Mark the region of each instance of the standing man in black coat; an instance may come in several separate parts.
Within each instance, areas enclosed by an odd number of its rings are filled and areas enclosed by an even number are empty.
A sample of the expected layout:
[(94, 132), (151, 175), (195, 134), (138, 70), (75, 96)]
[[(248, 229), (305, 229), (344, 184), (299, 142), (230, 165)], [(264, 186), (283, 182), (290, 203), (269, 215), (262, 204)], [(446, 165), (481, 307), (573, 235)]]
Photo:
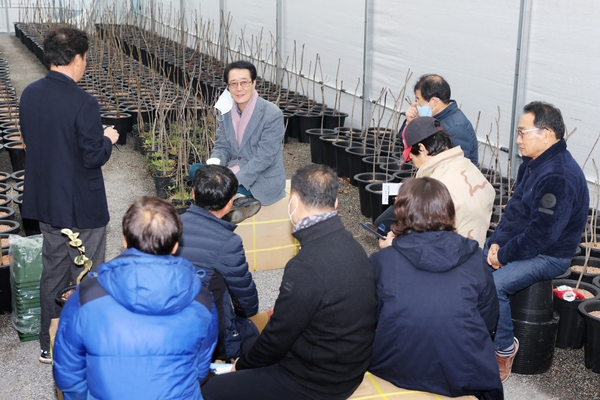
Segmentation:
[(74, 257), (80, 253), (69, 246), (66, 237), (59, 231), (65, 227), (79, 233), (87, 254), (96, 269), (105, 260), (106, 228), (109, 216), (101, 167), (109, 160), (112, 147), (120, 135), (112, 128), (103, 129), (98, 102), (95, 98), (80, 88), (77, 83), (83, 76), (86, 65), (86, 55), (89, 45), (86, 32), (70, 27), (58, 27), (48, 33), (44, 41), (44, 52), (51, 69), (46, 77), (30, 84), (22, 93), (20, 104), (20, 125), (27, 152), (25, 168), (26, 172), (22, 213), (23, 217), (39, 221), (43, 239), (43, 270), (40, 287), (41, 317), (40, 344), (41, 349), (40, 362), (51, 363), (49, 352), (49, 328), (51, 319), (59, 317), (61, 309), (54, 300), (57, 292), (75, 280), (81, 270), (73, 264)]
[(336, 211), (337, 203), (338, 180), (334, 172), (327, 166), (312, 164), (299, 169), (292, 178), (289, 208), (290, 219), (295, 228), (293, 235), (302, 244), (299, 253), (286, 265), (273, 315), (252, 347), (238, 359), (234, 367), (235, 372), (217, 376), (209, 380), (201, 389), (206, 400), (272, 399), (347, 399), (359, 385), (368, 366), (375, 332), (377, 300), (373, 269), (366, 254), (361, 246), (344, 227)]

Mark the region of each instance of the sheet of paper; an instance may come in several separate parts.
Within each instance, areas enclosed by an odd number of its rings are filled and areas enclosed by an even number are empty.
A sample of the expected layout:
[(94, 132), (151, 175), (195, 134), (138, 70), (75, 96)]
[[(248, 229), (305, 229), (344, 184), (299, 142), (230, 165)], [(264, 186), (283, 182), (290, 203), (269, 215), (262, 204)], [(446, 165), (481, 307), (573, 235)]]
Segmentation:
[(216, 375), (224, 374), (227, 373), (231, 372), (231, 370), (234, 364), (228, 363), (211, 363), (210, 366), (210, 370)]
[(403, 183), (383, 183), (382, 186), (382, 204), (384, 205), (388, 205), (389, 203), (389, 196), (396, 196), (400, 187)]

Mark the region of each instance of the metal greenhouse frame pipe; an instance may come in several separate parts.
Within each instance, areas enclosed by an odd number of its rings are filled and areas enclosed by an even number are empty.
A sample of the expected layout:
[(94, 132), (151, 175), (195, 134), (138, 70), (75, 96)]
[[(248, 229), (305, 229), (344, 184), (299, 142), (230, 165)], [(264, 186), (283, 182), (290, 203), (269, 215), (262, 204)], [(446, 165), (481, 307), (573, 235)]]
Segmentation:
[(509, 156), (510, 161), (512, 178), (516, 178), (520, 158), (518, 152), (518, 146), (516, 146), (516, 129), (521, 113), (522, 108), (525, 104), (525, 75), (527, 68), (528, 47), (530, 38), (532, 0), (521, 0), (520, 4), (519, 21), (519, 26), (517, 42), (513, 94), (513, 101), (510, 134)]

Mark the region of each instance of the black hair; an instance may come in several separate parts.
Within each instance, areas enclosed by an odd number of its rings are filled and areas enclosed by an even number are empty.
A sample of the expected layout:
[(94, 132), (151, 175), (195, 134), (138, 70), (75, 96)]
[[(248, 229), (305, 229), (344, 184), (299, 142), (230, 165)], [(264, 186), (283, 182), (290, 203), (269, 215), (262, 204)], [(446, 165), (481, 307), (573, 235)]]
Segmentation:
[(292, 177), (291, 182), (291, 192), (298, 195), (303, 204), (310, 207), (319, 209), (326, 208), (335, 208), (335, 204), (338, 192), (338, 181), (337, 176), (333, 170), (328, 166), (317, 164), (310, 164), (298, 169)]
[(449, 103), (451, 96), (451, 90), (449, 85), (441, 76), (433, 74), (425, 74), (420, 77), (414, 87), (414, 93), (418, 90), (421, 92), (421, 97), (428, 102), (433, 97), (437, 97), (445, 104)]
[(182, 234), (182, 223), (178, 213), (172, 204), (159, 197), (145, 196), (135, 201), (128, 209), (123, 218), (122, 225), (123, 233), (128, 248), (134, 248), (144, 253), (156, 255), (166, 255), (170, 254)]
[(392, 231), (397, 235), (413, 232), (444, 231), (454, 231), (455, 217), (455, 209), (453, 201), (447, 188), (441, 181), (428, 177), (421, 178), (409, 178), (404, 180), (400, 188), (393, 207), (396, 220), (392, 225)]
[(45, 60), (51, 65), (58, 66), (65, 66), (71, 64), (76, 55), (80, 55), (84, 57), (89, 48), (89, 43), (87, 34), (83, 31), (72, 27), (64, 26), (60, 26), (50, 31), (45, 38), (43, 43)]
[[(443, 152), (453, 147), (452, 138), (446, 131), (440, 131), (424, 139), (411, 147), (411, 153), (418, 156), (420, 152), (419, 147), (419, 143), (423, 144), (423, 145), (430, 156), (434, 156)], [(438, 124), (436, 120), (436, 126), (438, 126), (439, 122)]]
[(534, 115), (534, 125), (536, 128), (543, 129), (547, 128), (553, 131), (557, 139), (563, 139), (565, 132), (565, 124), (560, 110), (550, 103), (538, 101), (532, 101), (523, 108), (524, 113), (530, 113)]
[(205, 165), (196, 170), (193, 181), (194, 199), (196, 205), (210, 211), (218, 211), (224, 208), (227, 204), (236, 194), (238, 187), (238, 181), (235, 175), (229, 168), (218, 165)]
[(224, 71), (224, 80), (227, 85), (228, 83), (229, 73), (231, 69), (245, 69), (249, 70), (252, 83), (257, 79), (257, 71), (255, 66), (251, 63), (243, 60), (239, 60), (228, 64)]

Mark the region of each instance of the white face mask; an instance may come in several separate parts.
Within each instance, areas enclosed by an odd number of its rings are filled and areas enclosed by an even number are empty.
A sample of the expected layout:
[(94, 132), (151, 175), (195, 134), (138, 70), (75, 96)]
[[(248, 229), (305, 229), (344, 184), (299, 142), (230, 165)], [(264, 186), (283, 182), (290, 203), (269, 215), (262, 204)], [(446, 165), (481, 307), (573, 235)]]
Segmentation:
[[(297, 210), (298, 208), (298, 199), (295, 195), (291, 197), (289, 202), (288, 203), (288, 214), (290, 221), (294, 227), (295, 230), (297, 228), (297, 224), (294, 223), (292, 217)], [(297, 202), (296, 206), (293, 211), (290, 211), (290, 208), (292, 200), (295, 196)]]

